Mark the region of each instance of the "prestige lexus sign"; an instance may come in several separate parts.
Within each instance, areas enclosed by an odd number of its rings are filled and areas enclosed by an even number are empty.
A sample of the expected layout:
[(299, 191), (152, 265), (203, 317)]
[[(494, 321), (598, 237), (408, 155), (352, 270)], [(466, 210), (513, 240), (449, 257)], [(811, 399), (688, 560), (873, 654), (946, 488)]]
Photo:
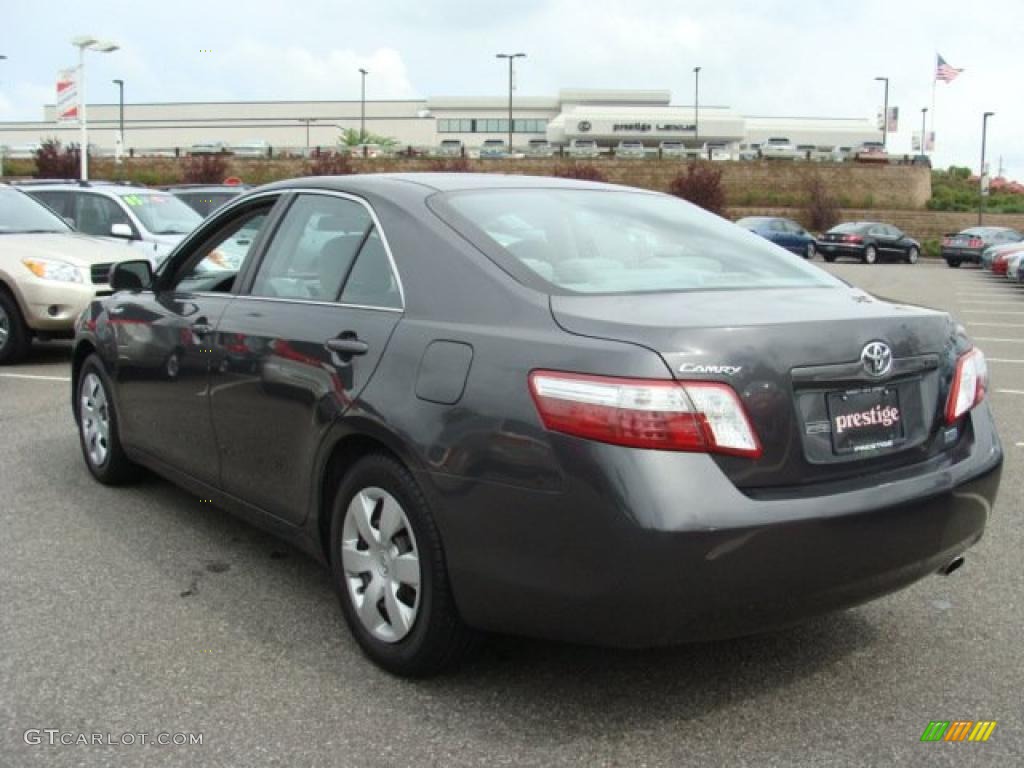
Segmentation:
[(77, 71), (73, 69), (65, 69), (58, 73), (56, 88), (57, 93), (56, 102), (56, 118), (58, 123), (69, 122), (77, 122), (79, 118), (79, 111), (77, 77)]
[(619, 123), (612, 126), (613, 132), (627, 132), (632, 133), (637, 132), (641, 133), (652, 132), (670, 132), (674, 133), (683, 132), (694, 132), (697, 127), (693, 124), (663, 123)]
[(684, 123), (652, 122), (642, 121), (615, 123), (582, 120), (576, 123), (576, 128), (579, 133), (614, 134), (673, 134), (696, 133), (696, 124)]

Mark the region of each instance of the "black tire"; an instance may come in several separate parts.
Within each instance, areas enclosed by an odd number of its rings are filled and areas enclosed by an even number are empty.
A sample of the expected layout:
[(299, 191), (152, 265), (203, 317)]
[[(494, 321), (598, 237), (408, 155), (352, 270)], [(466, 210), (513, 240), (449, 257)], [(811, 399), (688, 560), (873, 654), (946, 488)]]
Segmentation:
[(919, 249), (913, 246), (907, 251), (906, 262), (909, 264), (916, 264), (919, 259)]
[[(136, 478), (141, 469), (129, 460), (125, 454), (119, 437), (119, 424), (115, 405), (111, 395), (112, 389), (110, 381), (98, 356), (91, 354), (83, 363), (78, 375), (75, 402), (75, 414), (83, 457), (90, 472), (100, 482), (107, 485), (118, 485), (126, 483)], [(106, 450), (103, 458), (99, 461), (90, 450), (96, 438), (87, 437), (89, 417), (84, 404), (84, 398), (88, 397), (87, 386), (98, 382), (106, 406), (97, 410), (104, 411), (107, 419)]]
[[(408, 470), (391, 456), (381, 453), (368, 455), (358, 461), (345, 476), (333, 500), (330, 542), (330, 562), (333, 579), (347, 624), (364, 653), (379, 666), (393, 674), (406, 677), (425, 677), (437, 674), (455, 665), (477, 641), (477, 634), (465, 625), (458, 613), (450, 586), (442, 542), (425, 496)], [(376, 637), (364, 626), (353, 601), (342, 559), (343, 530), (349, 506), (358, 493), (370, 488), (382, 489), (398, 502), (412, 529), (420, 562), (420, 578), (417, 613), (406, 635), (397, 641), (389, 642)]]
[(947, 265), (951, 268), (959, 268), (962, 262), (959, 260), (947, 260)]
[(862, 261), (866, 264), (872, 265), (877, 263), (878, 259), (877, 249), (872, 245), (866, 246), (862, 255)]
[(31, 347), (32, 334), (26, 323), (14, 298), (4, 287), (0, 286), (0, 332), (0, 365), (17, 363), (26, 357)]
[(834, 255), (823, 255), (824, 260), (828, 263), (833, 263), (835, 262), (837, 257)]

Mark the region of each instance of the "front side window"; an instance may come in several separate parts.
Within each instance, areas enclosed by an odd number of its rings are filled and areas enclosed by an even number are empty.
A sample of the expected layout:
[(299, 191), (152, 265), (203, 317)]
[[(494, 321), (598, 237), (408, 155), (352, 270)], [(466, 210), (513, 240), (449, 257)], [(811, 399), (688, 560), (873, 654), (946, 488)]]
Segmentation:
[(265, 225), (272, 206), (271, 201), (240, 214), (219, 229), (200, 245), (180, 270), (176, 286), (178, 290), (213, 292), (230, 292), (241, 269), (252, 250), (260, 233)]
[(722, 219), (669, 196), (633, 192), (551, 189), (504, 189), (448, 193), (433, 197), (431, 207), (452, 226), (513, 274), (522, 274), (522, 266), (560, 291), (583, 293), (623, 293), (691, 290), (841, 286), (841, 281), (783, 251), (767, 241)]
[(251, 290), (252, 296), (337, 302), (343, 284), (361, 248), (370, 235), (373, 224), (371, 216), (364, 206), (355, 201), (330, 195), (300, 194), (291, 205), (265, 255)]

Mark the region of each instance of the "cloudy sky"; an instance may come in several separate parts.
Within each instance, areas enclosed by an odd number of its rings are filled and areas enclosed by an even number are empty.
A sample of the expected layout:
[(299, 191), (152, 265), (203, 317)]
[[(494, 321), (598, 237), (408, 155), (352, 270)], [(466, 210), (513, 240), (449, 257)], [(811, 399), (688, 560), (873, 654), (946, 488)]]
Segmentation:
[(890, 140), (893, 151), (909, 151), (911, 132), (920, 128), (920, 108), (931, 105), (935, 52), (965, 71), (953, 84), (937, 86), (937, 164), (979, 165), (981, 112), (995, 111), (989, 130), (989, 154), (994, 171), (1001, 157), (1007, 174), (1024, 180), (1024, 88), (1021, 84), (1024, 4), (1021, 0), (860, 0), (854, 4), (815, 0), (740, 2), (733, 0), (505, 0), (375, 0), (356, 3), (345, 0), (178, 0), (160, 3), (81, 0), (43, 4), (2, 0), (0, 83), (0, 120), (41, 119), (43, 103), (52, 103), (56, 70), (76, 63), (70, 37), (84, 33), (113, 38), (123, 46), (116, 54), (89, 56), (89, 101), (116, 101), (112, 77), (126, 80), (126, 101), (285, 99), (355, 99), (359, 93), (358, 67), (369, 69), (368, 99), (504, 93), (507, 71), (493, 58), (497, 51), (524, 51), (530, 57), (518, 66), (518, 92), (524, 95), (553, 95), (562, 87), (669, 88), (676, 104), (692, 104), (692, 68), (701, 65), (701, 103), (730, 106), (747, 115), (873, 117), (882, 103), (882, 86), (873, 77), (890, 76), (890, 104), (901, 108), (900, 132)]

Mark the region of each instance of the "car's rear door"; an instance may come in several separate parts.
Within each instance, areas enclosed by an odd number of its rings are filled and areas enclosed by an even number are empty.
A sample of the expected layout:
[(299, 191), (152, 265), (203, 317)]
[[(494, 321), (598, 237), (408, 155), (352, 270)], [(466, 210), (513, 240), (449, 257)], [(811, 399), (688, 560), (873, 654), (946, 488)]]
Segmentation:
[(295, 193), (249, 284), (221, 317), (217, 338), (219, 366), (213, 373), (210, 387), (213, 423), (220, 448), (223, 490), (285, 520), (298, 523), (305, 517), (312, 487), (311, 472), (318, 449), (332, 423), (350, 408), (371, 377), (402, 314), (404, 298), (384, 237), (370, 207), (358, 198), (337, 193), (304, 191)]

